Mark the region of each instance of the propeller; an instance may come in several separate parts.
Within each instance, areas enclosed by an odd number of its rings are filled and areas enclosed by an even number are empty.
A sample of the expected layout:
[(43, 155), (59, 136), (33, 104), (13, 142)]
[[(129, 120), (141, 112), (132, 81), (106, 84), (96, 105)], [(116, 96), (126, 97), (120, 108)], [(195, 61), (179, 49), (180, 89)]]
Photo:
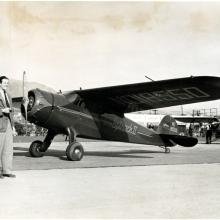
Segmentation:
[(25, 125), (26, 135), (27, 133), (27, 109), (29, 100), (28, 99), (28, 95), (27, 82), (26, 73), (24, 70), (23, 75), (23, 99), (22, 103), (24, 108), (25, 114)]

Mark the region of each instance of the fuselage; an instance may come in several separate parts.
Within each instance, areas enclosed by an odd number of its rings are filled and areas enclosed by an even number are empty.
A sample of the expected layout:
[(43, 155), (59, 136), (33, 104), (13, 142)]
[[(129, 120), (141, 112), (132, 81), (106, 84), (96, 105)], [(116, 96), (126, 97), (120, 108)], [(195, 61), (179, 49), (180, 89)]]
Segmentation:
[(116, 115), (112, 114), (105, 113), (100, 115), (100, 114), (78, 111), (73, 108), (71, 109), (66, 108), (62, 107), (58, 107), (51, 115), (51, 119), (47, 122), (51, 125), (56, 126), (53, 124), (54, 120), (59, 120), (60, 126), (69, 127), (73, 127), (76, 133), (76, 136), (81, 137), (95, 139), (99, 139), (106, 140), (127, 142), (144, 144), (163, 145), (163, 143), (160, 137), (154, 130), (148, 129), (130, 120), (125, 117), (120, 117)]

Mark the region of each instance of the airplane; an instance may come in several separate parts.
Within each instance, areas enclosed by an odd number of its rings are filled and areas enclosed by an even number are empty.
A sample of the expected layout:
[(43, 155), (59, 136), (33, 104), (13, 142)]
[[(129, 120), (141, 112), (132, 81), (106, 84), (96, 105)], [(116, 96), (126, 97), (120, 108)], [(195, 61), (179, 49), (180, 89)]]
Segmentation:
[(55, 136), (59, 134), (69, 135), (69, 143), (66, 149), (66, 155), (68, 160), (73, 161), (79, 161), (83, 158), (84, 152), (83, 146), (75, 139), (79, 137), (91, 139), (125, 142), (149, 145), (155, 145), (163, 148), (166, 154), (170, 152), (170, 148), (176, 145), (180, 145), (186, 147), (191, 147), (197, 144), (198, 140), (193, 137), (179, 135), (176, 122), (170, 115), (163, 118), (156, 131), (147, 128), (136, 123), (125, 117), (125, 113), (186, 104), (206, 101), (215, 100), (220, 98), (220, 77), (204, 76), (193, 77), (189, 77), (122, 85), (89, 89), (83, 89), (71, 91), (61, 94), (44, 91), (37, 88), (29, 91), (27, 108), (24, 100), (21, 106), (21, 111), (23, 115), (28, 121), (49, 130), (43, 141), (36, 140), (31, 143), (29, 150), (31, 157), (42, 157), (50, 146)]

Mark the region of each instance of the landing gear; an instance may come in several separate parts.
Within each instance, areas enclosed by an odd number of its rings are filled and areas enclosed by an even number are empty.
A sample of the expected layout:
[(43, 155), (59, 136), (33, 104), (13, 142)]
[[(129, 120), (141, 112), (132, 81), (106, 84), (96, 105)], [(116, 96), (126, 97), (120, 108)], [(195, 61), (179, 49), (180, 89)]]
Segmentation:
[(73, 161), (80, 161), (82, 158), (84, 154), (84, 152), (83, 148), (81, 144), (77, 142), (73, 142), (69, 144), (66, 150), (66, 155), (68, 159), (68, 160)]
[(32, 157), (41, 157), (43, 156), (43, 152), (40, 151), (42, 150), (40, 150), (43, 144), (43, 142), (41, 141), (37, 141), (39, 140), (32, 142), (31, 146), (30, 144), (29, 152)]
[(164, 152), (166, 153), (170, 153), (170, 148), (169, 148), (166, 146), (158, 146), (166, 151)]
[(48, 131), (47, 135), (44, 140), (43, 142), (38, 140), (35, 141), (31, 143), (29, 150), (30, 155), (33, 157), (42, 157), (49, 147), (52, 141), (56, 134), (57, 133), (51, 132), (53, 131)]
[(66, 149), (66, 155), (68, 160), (73, 161), (80, 161), (82, 158), (84, 154), (84, 150), (81, 144), (77, 142), (76, 143), (76, 138), (74, 130), (71, 128), (67, 128), (67, 132), (69, 137), (69, 144)]
[(170, 153), (170, 148), (165, 147), (165, 153)]
[[(77, 142), (76, 141), (75, 133), (73, 129), (71, 128), (67, 128), (67, 132), (69, 137), (69, 144), (66, 149), (66, 155), (68, 160), (73, 161), (80, 161), (82, 158), (84, 154), (84, 150), (81, 144)], [(49, 147), (53, 139), (57, 133), (53, 133), (55, 132), (49, 130), (48, 133), (43, 142), (38, 140), (31, 143), (29, 150), (30, 155), (33, 157), (42, 157)]]

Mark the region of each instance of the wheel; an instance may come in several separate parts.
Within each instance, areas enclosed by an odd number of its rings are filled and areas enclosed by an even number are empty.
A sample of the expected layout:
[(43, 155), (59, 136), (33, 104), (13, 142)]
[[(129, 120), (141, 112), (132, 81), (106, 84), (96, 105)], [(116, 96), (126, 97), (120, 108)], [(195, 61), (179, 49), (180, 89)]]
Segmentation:
[(41, 146), (42, 148), (43, 142), (41, 141), (37, 141), (39, 140), (32, 142), (31, 146), (30, 144), (29, 152), (32, 157), (41, 157), (43, 156), (43, 152), (40, 151)]
[(73, 142), (69, 144), (66, 150), (66, 155), (68, 159), (68, 160), (73, 161), (80, 161), (82, 158), (84, 154), (84, 152), (83, 148), (81, 144), (77, 142)]
[(165, 148), (165, 153), (170, 153), (170, 149), (166, 147)]

